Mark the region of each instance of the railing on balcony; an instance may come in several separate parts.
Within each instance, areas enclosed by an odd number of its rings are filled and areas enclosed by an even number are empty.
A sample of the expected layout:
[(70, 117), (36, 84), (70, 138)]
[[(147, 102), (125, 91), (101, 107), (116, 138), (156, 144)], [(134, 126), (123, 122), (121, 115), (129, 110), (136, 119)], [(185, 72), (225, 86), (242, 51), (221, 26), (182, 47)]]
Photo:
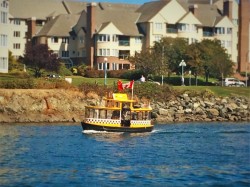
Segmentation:
[(119, 59), (126, 60), (130, 57), (129, 56), (128, 54), (119, 54)]
[(119, 46), (130, 46), (130, 41), (126, 40), (119, 40)]
[(212, 37), (214, 35), (213, 32), (209, 32), (203, 31), (203, 37)]
[(174, 28), (167, 28), (167, 33), (177, 33), (178, 31), (178, 29)]

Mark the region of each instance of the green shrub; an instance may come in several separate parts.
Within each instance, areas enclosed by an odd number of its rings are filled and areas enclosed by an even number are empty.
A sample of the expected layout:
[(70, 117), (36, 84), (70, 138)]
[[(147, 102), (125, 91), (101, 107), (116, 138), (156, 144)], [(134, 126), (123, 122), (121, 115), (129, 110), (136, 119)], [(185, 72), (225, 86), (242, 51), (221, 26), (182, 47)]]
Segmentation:
[(61, 67), (59, 70), (58, 74), (61, 76), (71, 76), (72, 74), (72, 73), (69, 69), (65, 67)]
[(123, 75), (124, 74), (129, 70), (110, 70), (112, 71), (108, 71), (108, 74), (109, 78), (121, 78)]
[(0, 86), (1, 88), (10, 89), (30, 89), (35, 88), (35, 83), (34, 79), (15, 79), (13, 80), (8, 80), (2, 81), (0, 82)]
[(140, 98), (144, 97), (152, 100), (161, 101), (167, 101), (171, 99), (175, 96), (177, 95), (177, 94), (174, 89), (170, 86), (166, 84), (164, 85), (158, 85), (154, 83), (147, 82), (143, 83), (136, 82), (134, 85), (134, 94), (135, 94)]
[(141, 72), (143, 71), (137, 70), (128, 70), (126, 71), (122, 74), (120, 78), (125, 79), (132, 80), (136, 80), (140, 79), (143, 73)]
[(88, 65), (87, 67), (84, 63), (83, 65), (81, 65), (76, 68), (77, 70), (77, 75), (84, 76), (85, 76), (85, 72), (88, 68)]
[(55, 88), (64, 89), (75, 89), (77, 88), (66, 81), (61, 79), (46, 79), (40, 78), (42, 79), (38, 79), (36, 83), (36, 88), (39, 89), (57, 89)]
[(84, 83), (80, 85), (79, 86), (79, 90), (83, 92), (85, 95), (91, 92), (97, 93), (100, 96), (105, 96), (108, 94), (106, 93), (113, 92), (113, 88), (108, 87), (103, 85), (93, 84), (88, 83)]
[(91, 69), (87, 69), (85, 72), (85, 77), (91, 78), (95, 78), (104, 77), (104, 71)]

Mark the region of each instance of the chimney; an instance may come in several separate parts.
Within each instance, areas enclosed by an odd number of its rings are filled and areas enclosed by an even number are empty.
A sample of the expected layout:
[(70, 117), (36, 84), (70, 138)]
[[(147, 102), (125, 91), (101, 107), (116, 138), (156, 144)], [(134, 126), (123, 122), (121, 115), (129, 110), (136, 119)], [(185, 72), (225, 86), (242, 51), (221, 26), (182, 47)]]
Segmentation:
[(36, 18), (34, 17), (29, 18), (31, 19), (27, 19), (26, 24), (27, 22), (27, 29), (26, 38), (27, 42), (31, 42), (33, 37), (36, 33)]
[(97, 4), (93, 2), (87, 5), (87, 33), (86, 44), (87, 60), (88, 66), (89, 64), (92, 69), (94, 68), (94, 57), (95, 53), (94, 52), (95, 40), (94, 36), (96, 24), (96, 8)]
[(224, 16), (228, 16), (231, 21), (232, 19), (232, 14), (233, 8), (233, 4), (232, 0), (225, 0), (223, 4), (223, 10)]
[(189, 11), (193, 13), (196, 18), (197, 16), (198, 5), (196, 4), (192, 5), (189, 6)]

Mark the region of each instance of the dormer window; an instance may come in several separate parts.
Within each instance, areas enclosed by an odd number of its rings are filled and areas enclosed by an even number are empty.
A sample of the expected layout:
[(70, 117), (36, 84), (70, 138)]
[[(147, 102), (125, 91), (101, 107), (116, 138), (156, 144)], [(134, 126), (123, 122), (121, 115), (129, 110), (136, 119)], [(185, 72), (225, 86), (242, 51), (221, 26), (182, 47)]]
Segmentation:
[(98, 41), (105, 42), (110, 41), (110, 35), (109, 35), (102, 34), (98, 35)]
[(218, 27), (216, 28), (215, 29), (215, 33), (218, 34), (225, 34), (225, 28), (223, 27)]
[(52, 43), (58, 43), (58, 37), (52, 37), (51, 40)]
[(1, 3), (1, 7), (6, 8), (8, 8), (8, 2), (6, 0)]
[(162, 28), (162, 23), (155, 23), (155, 29), (158, 30), (162, 30), (163, 26)]

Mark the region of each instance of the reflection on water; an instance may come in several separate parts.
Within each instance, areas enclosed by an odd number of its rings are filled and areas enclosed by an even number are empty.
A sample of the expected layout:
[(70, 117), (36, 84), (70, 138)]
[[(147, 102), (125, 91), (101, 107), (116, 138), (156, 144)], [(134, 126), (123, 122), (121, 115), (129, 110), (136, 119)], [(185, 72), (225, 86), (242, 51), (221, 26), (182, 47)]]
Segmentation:
[(116, 142), (123, 141), (126, 139), (136, 137), (145, 137), (150, 136), (151, 133), (153, 133), (153, 132), (137, 133), (132, 133), (114, 132), (99, 131), (91, 130), (85, 130), (81, 132), (89, 137), (95, 138), (98, 142), (99, 141)]

